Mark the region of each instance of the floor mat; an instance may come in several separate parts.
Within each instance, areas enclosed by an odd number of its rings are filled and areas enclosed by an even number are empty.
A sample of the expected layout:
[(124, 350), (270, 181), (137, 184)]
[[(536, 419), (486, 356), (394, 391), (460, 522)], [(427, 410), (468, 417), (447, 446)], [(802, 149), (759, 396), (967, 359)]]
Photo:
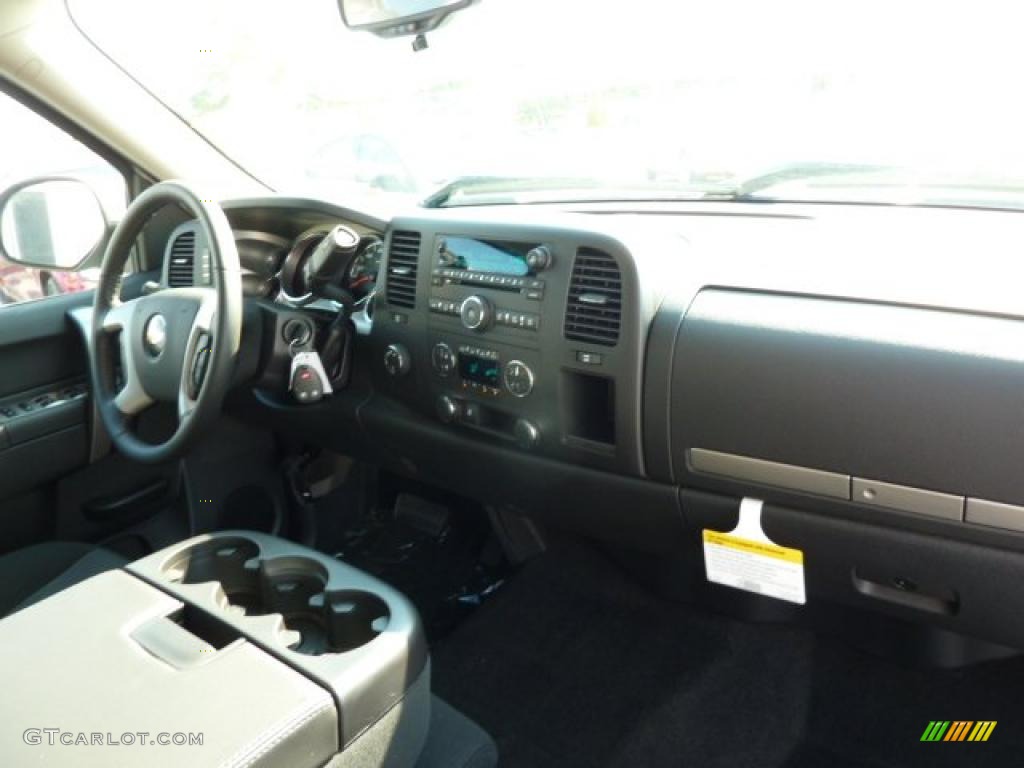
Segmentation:
[[(915, 768), (919, 766), (1016, 766), (1024, 744), (1024, 662), (1015, 659), (957, 672), (910, 669), (853, 651), (799, 629), (734, 621), (665, 603), (636, 586), (597, 553), (583, 548), (545, 555), (526, 566), (492, 600), (433, 650), (435, 692), (487, 728), (498, 744), (504, 766), (660, 766), (818, 768)], [(991, 719), (999, 722), (988, 743), (921, 743), (920, 738), (930, 720)]]

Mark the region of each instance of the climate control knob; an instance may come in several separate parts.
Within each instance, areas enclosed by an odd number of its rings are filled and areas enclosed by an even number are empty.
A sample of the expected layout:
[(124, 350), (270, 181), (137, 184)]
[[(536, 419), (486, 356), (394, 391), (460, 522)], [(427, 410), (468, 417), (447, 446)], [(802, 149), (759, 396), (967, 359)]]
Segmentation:
[(451, 348), (445, 342), (439, 342), (433, 347), (431, 359), (433, 367), (436, 373), (442, 377), (448, 377), (453, 371), (456, 364), (456, 358)]
[(503, 377), (506, 390), (515, 397), (526, 397), (532, 392), (535, 380), (533, 372), (524, 362), (517, 360), (512, 360), (505, 367)]
[(463, 326), (469, 330), (484, 331), (491, 325), (494, 319), (494, 308), (490, 301), (478, 295), (474, 295), (466, 298), (460, 306), (460, 316)]
[(385, 369), (388, 374), (393, 377), (397, 377), (402, 376), (408, 373), (411, 367), (411, 358), (407, 349), (402, 344), (390, 344), (385, 351), (383, 360)]

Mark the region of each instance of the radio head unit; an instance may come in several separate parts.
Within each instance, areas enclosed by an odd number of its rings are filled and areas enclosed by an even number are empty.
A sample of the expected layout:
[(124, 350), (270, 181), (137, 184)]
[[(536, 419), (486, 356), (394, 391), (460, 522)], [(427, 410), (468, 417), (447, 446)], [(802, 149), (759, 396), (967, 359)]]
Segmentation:
[(536, 334), (539, 330), (546, 283), (538, 274), (551, 266), (554, 258), (550, 247), (542, 244), (501, 240), (486, 240), (460, 235), (440, 235), (436, 237), (432, 251), (432, 270), (429, 306), (431, 314), (458, 317), (466, 330), (481, 333), (495, 326)]

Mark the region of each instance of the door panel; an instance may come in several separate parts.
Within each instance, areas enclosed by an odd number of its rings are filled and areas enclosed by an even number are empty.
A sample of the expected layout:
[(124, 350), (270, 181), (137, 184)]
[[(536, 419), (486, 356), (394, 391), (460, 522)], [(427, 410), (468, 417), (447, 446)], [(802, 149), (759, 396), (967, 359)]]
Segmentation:
[(0, 419), (0, 503), (49, 483), (85, 464), (88, 458), (86, 395), (87, 364), (83, 344), (65, 316), (69, 309), (91, 301), (91, 292), (50, 298), (0, 309)]
[[(147, 523), (160, 516), (159, 530), (174, 529), (177, 536), (187, 535), (186, 511), (177, 508), (179, 489), (177, 464), (150, 466), (128, 461), (113, 452), (90, 464), (90, 448), (93, 431), (100, 428), (91, 406), (84, 338), (66, 314), (73, 308), (92, 303), (92, 291), (0, 307), (0, 553), (56, 536), (65, 539), (100, 541), (113, 539), (129, 530), (140, 530), (144, 541)], [(127, 298), (138, 295), (144, 282), (157, 273), (139, 273), (125, 278), (122, 294)], [(162, 414), (156, 412), (145, 417), (142, 431), (160, 430)], [(95, 510), (110, 512), (99, 520)]]

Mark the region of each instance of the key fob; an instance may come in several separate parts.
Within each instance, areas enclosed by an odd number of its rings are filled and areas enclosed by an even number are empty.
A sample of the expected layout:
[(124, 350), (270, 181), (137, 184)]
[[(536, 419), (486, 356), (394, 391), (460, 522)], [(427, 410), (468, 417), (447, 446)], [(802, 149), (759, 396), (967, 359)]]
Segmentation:
[(326, 395), (332, 394), (333, 391), (319, 355), (314, 349), (296, 353), (292, 359), (290, 379), (290, 390), (294, 398), (300, 403), (307, 404), (318, 402)]

